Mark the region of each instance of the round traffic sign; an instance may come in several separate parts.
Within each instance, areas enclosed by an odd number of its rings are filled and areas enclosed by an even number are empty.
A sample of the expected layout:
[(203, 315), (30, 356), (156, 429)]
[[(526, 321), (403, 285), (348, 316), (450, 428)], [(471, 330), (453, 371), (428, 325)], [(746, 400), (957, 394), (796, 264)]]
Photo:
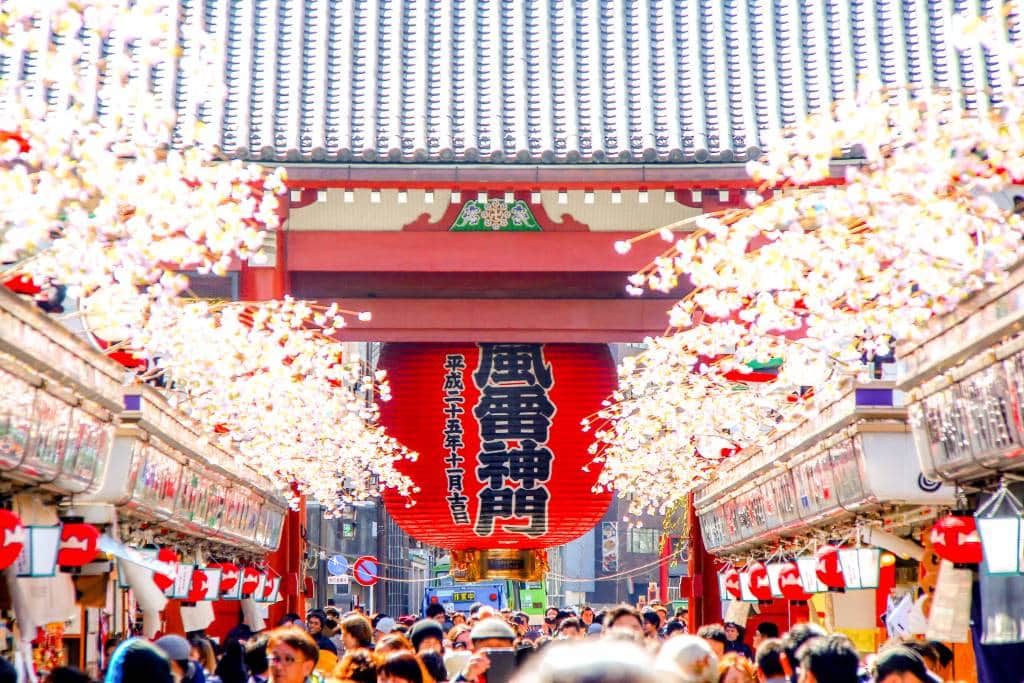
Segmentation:
[(334, 555), (329, 558), (327, 564), (327, 570), (330, 575), (337, 576), (347, 574), (349, 569), (349, 564), (347, 559), (341, 555)]
[(369, 587), (375, 585), (378, 581), (378, 561), (376, 557), (370, 556), (364, 556), (357, 559), (353, 565), (353, 579), (360, 585)]

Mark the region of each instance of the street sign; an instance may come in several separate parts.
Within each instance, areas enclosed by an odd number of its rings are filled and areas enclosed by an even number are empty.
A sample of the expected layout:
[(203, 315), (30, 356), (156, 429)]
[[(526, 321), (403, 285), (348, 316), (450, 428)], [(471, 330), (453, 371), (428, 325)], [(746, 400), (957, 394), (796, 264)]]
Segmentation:
[(341, 555), (334, 555), (329, 558), (327, 562), (327, 570), (330, 575), (335, 576), (340, 576), (348, 573), (349, 567), (348, 559)]
[(353, 579), (360, 585), (368, 587), (375, 585), (378, 581), (378, 559), (372, 556), (364, 556), (357, 559), (353, 565)]
[(346, 573), (341, 575), (331, 575), (327, 577), (327, 585), (349, 585), (350, 578)]

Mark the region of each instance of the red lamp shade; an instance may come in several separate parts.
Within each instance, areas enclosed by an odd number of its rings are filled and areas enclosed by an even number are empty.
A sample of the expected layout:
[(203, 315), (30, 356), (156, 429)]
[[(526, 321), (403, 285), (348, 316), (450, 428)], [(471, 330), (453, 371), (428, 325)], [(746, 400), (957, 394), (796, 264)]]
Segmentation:
[(209, 587), (209, 578), (203, 569), (197, 568), (192, 572), (191, 585), (186, 601), (193, 602), (203, 601), (206, 597)]
[(90, 524), (80, 523), (67, 523), (62, 526), (61, 535), (61, 543), (58, 555), (58, 565), (66, 567), (84, 566), (95, 558), (100, 534), (98, 529)]
[(241, 576), (242, 586), (241, 593), (246, 596), (251, 596), (256, 590), (258, 586), (260, 578), (260, 572), (254, 567), (243, 567)]
[(792, 600), (807, 601), (810, 597), (804, 590), (798, 565), (794, 562), (786, 562), (780, 571), (778, 579), (779, 589), (785, 599)]
[(581, 421), (602, 408), (602, 401), (616, 389), (616, 373), (608, 346), (593, 344), (385, 344), (378, 366), (387, 371), (394, 399), (381, 405), (381, 421), (390, 435), (420, 455), (416, 462), (402, 461), (396, 466), (421, 489), (408, 500), (390, 490), (383, 495), (388, 511), (405, 531), (420, 541), (449, 550), (496, 549), (536, 550), (568, 543), (592, 529), (603, 518), (613, 494), (592, 492), (600, 471), (588, 449), (594, 437), (581, 429)]
[(950, 514), (938, 520), (933, 526), (931, 532), (931, 539), (935, 553), (940, 557), (956, 564), (979, 564), (983, 558), (982, 546), (974, 517), (969, 515), (958, 515)]
[(730, 568), (723, 573), (725, 591), (736, 600), (742, 599), (742, 593), (739, 572), (734, 568)]
[(773, 596), (766, 566), (761, 562), (753, 562), (748, 569), (748, 576), (751, 593), (759, 600), (771, 600)]
[(226, 593), (232, 590), (238, 583), (240, 579), (241, 571), (236, 564), (226, 563), (218, 563), (207, 565), (211, 568), (221, 570), (220, 592)]
[(176, 551), (168, 547), (164, 547), (159, 549), (157, 556), (158, 561), (171, 564), (173, 569), (170, 574), (153, 573), (153, 582), (161, 592), (166, 592), (174, 583), (179, 557)]
[(816, 565), (816, 574), (820, 581), (826, 586), (830, 588), (845, 588), (845, 582), (837, 547), (830, 545), (824, 545), (815, 553)]
[(27, 532), (19, 516), (10, 510), (0, 509), (0, 570), (8, 568), (17, 560), (23, 549), (27, 538)]

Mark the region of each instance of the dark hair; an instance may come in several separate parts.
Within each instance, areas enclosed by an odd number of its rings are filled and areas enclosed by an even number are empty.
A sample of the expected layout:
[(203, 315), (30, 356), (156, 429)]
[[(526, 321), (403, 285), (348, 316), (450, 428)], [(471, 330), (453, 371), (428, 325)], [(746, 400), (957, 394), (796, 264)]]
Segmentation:
[(723, 626), (717, 623), (701, 626), (697, 633), (697, 636), (706, 640), (720, 642), (724, 644), (728, 644), (728, 639)]
[(932, 644), (926, 641), (913, 639), (907, 639), (899, 644), (917, 653), (925, 660), (931, 660), (937, 664), (939, 661), (938, 653)]
[(357, 615), (350, 615), (341, 620), (340, 625), (342, 632), (356, 639), (360, 647), (368, 647), (372, 644), (373, 628), (369, 620), (363, 616)]
[(229, 640), (225, 643), (223, 656), (217, 664), (213, 673), (224, 683), (247, 683), (248, 675), (245, 662), (245, 650), (238, 640)]
[(785, 675), (781, 658), (785, 651), (785, 647), (783, 643), (780, 639), (774, 638), (763, 641), (757, 649), (755, 656), (755, 663), (759, 670), (763, 673), (765, 677), (780, 677)]
[(278, 623), (278, 626), (286, 626), (291, 624), (296, 621), (302, 621), (302, 617), (298, 614), (294, 612), (289, 612), (284, 615)]
[(91, 683), (92, 679), (86, 674), (76, 668), (62, 666), (54, 668), (44, 679), (44, 683)]
[(245, 664), (251, 673), (260, 675), (266, 672), (270, 666), (267, 657), (267, 637), (261, 636), (257, 639), (249, 643), (246, 649), (244, 657)]
[(477, 614), (483, 606), (483, 604), (479, 602), (474, 602), (469, 609), (469, 614), (471, 617)]
[(319, 658), (319, 648), (311, 636), (304, 630), (294, 627), (281, 627), (270, 632), (268, 638), (267, 649), (270, 650), (280, 643), (300, 652), (305, 659), (315, 664)]
[(633, 616), (642, 628), (644, 622), (642, 616), (636, 609), (629, 605), (624, 604), (620, 604), (611, 609), (605, 614), (603, 624), (605, 628), (611, 628), (615, 621), (624, 616)]
[(574, 628), (582, 632), (585, 628), (581, 620), (575, 617), (570, 617), (563, 620), (559, 626), (557, 631), (561, 632), (567, 628)]
[(379, 639), (375, 645), (374, 652), (377, 654), (388, 652), (405, 651), (415, 652), (414, 648), (412, 644), (406, 636), (402, 634), (393, 632), (386, 635)]
[(582, 616), (582, 613), (588, 610), (592, 612), (594, 612), (593, 608), (591, 606), (587, 605), (582, 605), (580, 608), (580, 613)]
[(170, 662), (166, 655), (154, 645), (140, 638), (132, 638), (121, 643), (112, 655), (106, 678), (107, 683), (133, 683), (137, 681), (146, 681), (150, 683), (173, 683)]
[(797, 650), (811, 639), (827, 636), (827, 632), (821, 627), (817, 625), (808, 623), (801, 623), (791, 627), (783, 639), (786, 655), (791, 665), (795, 666), (798, 661)]
[(641, 623), (646, 623), (656, 627), (660, 627), (660, 618), (656, 611), (652, 609), (647, 609), (642, 612), (642, 617), (643, 621)]
[(377, 664), (373, 655), (368, 649), (360, 648), (346, 653), (336, 666), (333, 673), (335, 678), (344, 681), (353, 681), (357, 683), (377, 683)]
[(317, 618), (320, 622), (322, 627), (326, 623), (327, 619), (326, 613), (318, 609), (314, 609), (309, 611), (306, 616), (307, 624), (309, 619), (313, 618)]
[(412, 683), (425, 683), (429, 678), (423, 663), (416, 655), (410, 652), (398, 652), (389, 656), (379, 665), (378, 676), (389, 676), (403, 679)]
[(934, 650), (938, 658), (939, 665), (942, 667), (947, 667), (953, 662), (954, 655), (953, 651), (946, 645), (940, 641), (934, 640), (929, 640), (928, 643)]
[(432, 652), (419, 653), (419, 658), (430, 677), (435, 681), (446, 681), (448, 677), (442, 653)]
[(758, 624), (755, 632), (766, 638), (779, 638), (780, 632), (779, 626), (772, 622), (765, 621)]
[(685, 632), (687, 627), (681, 621), (675, 620), (671, 620), (666, 624), (665, 629), (665, 633), (669, 636), (675, 633), (680, 631)]
[(928, 679), (925, 659), (917, 649), (904, 644), (883, 649), (879, 654), (875, 667), (875, 678), (880, 681), (893, 674), (909, 673), (924, 682)]
[(859, 654), (849, 638), (839, 633), (818, 638), (813, 638), (799, 649), (798, 654), (801, 670), (811, 672), (817, 681), (828, 681), (828, 683), (858, 683)]
[(432, 619), (439, 615), (445, 615), (446, 613), (444, 606), (439, 603), (432, 603), (427, 607), (426, 614), (426, 618)]

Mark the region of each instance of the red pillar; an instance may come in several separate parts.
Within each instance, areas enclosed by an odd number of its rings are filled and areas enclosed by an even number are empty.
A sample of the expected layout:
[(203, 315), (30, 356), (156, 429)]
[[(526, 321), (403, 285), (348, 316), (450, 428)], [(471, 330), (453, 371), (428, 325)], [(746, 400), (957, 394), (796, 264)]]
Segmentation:
[(701, 625), (721, 622), (721, 603), (714, 557), (707, 552), (704, 545), (699, 524), (693, 504), (693, 493), (688, 496), (689, 556), (688, 572), (692, 580), (692, 589), (689, 604), (688, 629), (694, 634)]

